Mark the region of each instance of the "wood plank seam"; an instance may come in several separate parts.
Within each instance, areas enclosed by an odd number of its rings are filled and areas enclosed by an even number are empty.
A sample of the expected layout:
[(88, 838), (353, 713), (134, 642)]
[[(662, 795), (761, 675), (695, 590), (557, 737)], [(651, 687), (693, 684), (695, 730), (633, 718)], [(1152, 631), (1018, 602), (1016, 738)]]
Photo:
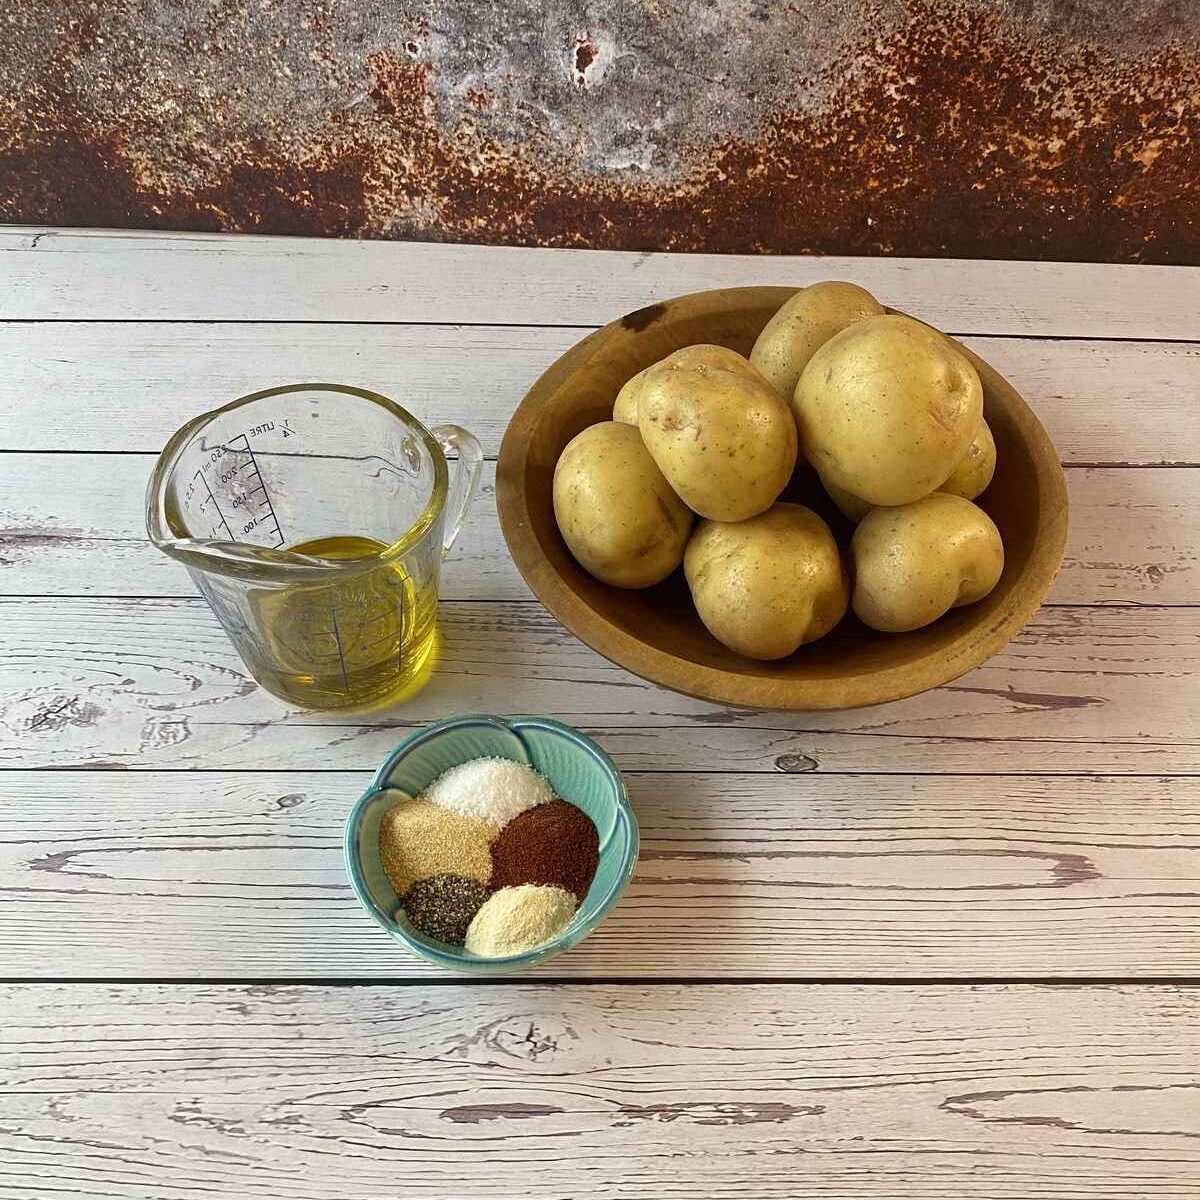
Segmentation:
[[(83, 325), (98, 326), (284, 326), (337, 328), (349, 324), (366, 328), (422, 328), (439, 329), (572, 331), (584, 335), (602, 327), (599, 323), (573, 323), (557, 321), (465, 321), (417, 319), (409, 320), (374, 320), (358, 318), (348, 321), (276, 318), (211, 318), (207, 319), (143, 317), (122, 318), (72, 317), (26, 317), (0, 316), (0, 325), (29, 326)], [(1177, 337), (1077, 334), (1041, 334), (1034, 332), (981, 332), (967, 329), (945, 328), (944, 332), (955, 338), (985, 337), (996, 340), (1060, 343), (1129, 343), (1200, 348), (1200, 339), (1192, 337)]]

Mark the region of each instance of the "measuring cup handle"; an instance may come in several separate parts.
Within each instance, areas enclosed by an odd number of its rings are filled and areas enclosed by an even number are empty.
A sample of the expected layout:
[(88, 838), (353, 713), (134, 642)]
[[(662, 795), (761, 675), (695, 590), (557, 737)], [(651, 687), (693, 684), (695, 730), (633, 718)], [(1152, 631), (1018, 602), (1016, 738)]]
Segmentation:
[(456, 425), (440, 425), (431, 430), (447, 455), (453, 452), (458, 456), (457, 468), (454, 472), (446, 505), (446, 520), (443, 537), (443, 558), (449, 552), (458, 535), (467, 512), (478, 490), (482, 475), (483, 453), (480, 443), (470, 432)]

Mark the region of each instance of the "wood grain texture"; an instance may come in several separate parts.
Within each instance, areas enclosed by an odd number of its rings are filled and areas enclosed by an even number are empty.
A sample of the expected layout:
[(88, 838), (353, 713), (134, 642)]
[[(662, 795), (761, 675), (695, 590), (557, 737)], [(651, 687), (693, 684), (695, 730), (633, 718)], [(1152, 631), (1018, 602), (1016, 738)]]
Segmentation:
[[(14, 452), (0, 458), (4, 486), (0, 493), (0, 596), (192, 596), (187, 573), (151, 546), (144, 533), (143, 492), (154, 458), (146, 454), (49, 454)], [(1066, 557), (1049, 599), (1052, 604), (1191, 604), (1200, 600), (1200, 468), (1077, 468), (1066, 471), (1072, 514)], [(506, 552), (497, 521), (494, 496), (495, 463), (486, 463), (483, 487), (443, 574), (442, 596), (449, 599), (522, 601), (533, 599)]]
[[(179, 979), (174, 985), (36, 984), (0, 988), (0, 1197), (352, 1200), (383, 1196), (778, 1200), (1195, 1198), (1200, 1168), (1200, 990), (1176, 986), (920, 986), (887, 978), (1200, 976), (1200, 609), (1197, 603), (1200, 481), (1200, 461), (1200, 272), (1175, 269), (883, 260), (757, 259), (0, 229), (0, 355), (0, 623), (0, 845), (0, 976)], [(948, 688), (883, 708), (815, 717), (735, 711), (652, 689), (583, 648), (531, 601), (501, 545), (491, 494), (483, 496), (446, 571), (441, 667), (429, 688), (403, 709), (341, 718), (287, 710), (255, 687), (185, 575), (144, 543), (140, 503), (152, 456), (186, 417), (255, 388), (303, 376), (356, 382), (394, 396), (427, 420), (468, 424), (494, 455), (514, 406), (536, 376), (589, 328), (662, 297), (722, 284), (803, 282), (850, 277), (965, 339), (1032, 402), (1068, 464), (1074, 526), (1054, 602), (1091, 606), (1046, 609), (1003, 655)], [(639, 870), (612, 918), (586, 943), (542, 971), (592, 984), (455, 986), (391, 944), (355, 905), (340, 862), (340, 823), (374, 767), (410, 727), (465, 710), (552, 712), (598, 736), (627, 771), (644, 838)], [(188, 985), (196, 977), (392, 979), (393, 987)], [(879, 979), (880, 984), (670, 985), (668, 978)]]
[(764, 283), (799, 287), (823, 279), (850, 279), (876, 292), (881, 302), (907, 308), (948, 332), (1200, 340), (1200, 272), (1179, 267), (993, 261), (637, 253), (308, 239), (163, 234), (12, 227), (0, 232), (0, 319), (257, 320), (488, 322), (598, 325), (658, 300), (705, 288)]
[[(635, 876), (611, 917), (579, 947), (536, 973), (573, 978), (793, 978), (1174, 976), (1200, 972), (1200, 778), (946, 777), (631, 773), (626, 779), (641, 825), (641, 852)], [(405, 952), (368, 920), (350, 891), (340, 855), (343, 822), (368, 773), (22, 772), (4, 778), (0, 825), (0, 974), (6, 977), (191, 978), (445, 977), (444, 973)]]
[[(185, 569), (152, 546), (145, 533), (144, 492), (156, 456), (148, 454), (32, 454), (16, 452), (0, 456), (5, 485), (0, 494), (0, 595), (190, 596), (195, 593)], [(523, 601), (533, 600), (505, 550), (496, 515), (494, 495), (495, 463), (485, 462), (481, 488), (442, 574), (442, 598)], [(61, 488), (47, 487), (47, 480), (64, 480)], [(1200, 493), (1200, 469), (1195, 470), (1195, 486)]]
[[(151, 320), (133, 323), (0, 323), (0, 355), (8, 366), (0, 379), (0, 449), (159, 451), (170, 435), (191, 416), (262, 387), (303, 378), (344, 382), (372, 388), (399, 401), (428, 423), (451, 421), (468, 425), (494, 456), (513, 409), (540, 373), (588, 330), (551, 328), (313, 324), (169, 324)], [(1065, 463), (1200, 463), (1200, 427), (1189, 417), (1200, 394), (1200, 345), (1159, 342), (1044, 341), (978, 336), (964, 337), (965, 344), (998, 369), (1035, 408)], [(605, 321), (623, 310), (618, 305), (600, 314)], [(913, 299), (908, 307), (932, 320)]]
[(1194, 1197), (1200, 1165), (1200, 1001), (1195, 990), (1176, 987), (631, 987), (377, 988), (95, 986), (75, 988), (39, 985), (0, 992), (0, 1186), (11, 1196), (78, 1194), (140, 1200), (151, 1194), (179, 1200), (289, 1196), (293, 1200), (361, 1200), (362, 1196), (684, 1198), (983, 1200)]
[(949, 686), (897, 703), (863, 711), (819, 714), (761, 713), (710, 705), (653, 687), (606, 662), (563, 630), (536, 604), (448, 603), (441, 607), (442, 644), (436, 673), (426, 689), (396, 711), (341, 717), (288, 710), (254, 685), (203, 600), (11, 599), (0, 601), (6, 653), (0, 660), (0, 766), (239, 767), (374, 768), (407, 728), (462, 711), (551, 713), (596, 735), (627, 769), (768, 770), (783, 768), (863, 771), (1165, 773), (1200, 772), (1200, 717), (1195, 702), (1200, 656), (1200, 608), (1048, 608), (998, 657)]

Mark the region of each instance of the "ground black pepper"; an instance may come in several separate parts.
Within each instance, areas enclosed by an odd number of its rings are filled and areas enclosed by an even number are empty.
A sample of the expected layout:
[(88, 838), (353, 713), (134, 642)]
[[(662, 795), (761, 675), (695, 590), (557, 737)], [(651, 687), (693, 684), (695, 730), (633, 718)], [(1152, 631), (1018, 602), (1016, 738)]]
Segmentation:
[(518, 815), (505, 826), (492, 846), (493, 869), (490, 884), (492, 890), (529, 883), (555, 886), (570, 892), (581, 902), (586, 895), (596, 871), (598, 859), (598, 835), (595, 825), (583, 811), (562, 799), (555, 799)]
[(412, 885), (403, 898), (404, 909), (410, 923), (427, 936), (456, 945), (462, 945), (471, 921), (488, 896), (488, 889), (477, 880), (453, 874), (439, 874), (420, 880)]

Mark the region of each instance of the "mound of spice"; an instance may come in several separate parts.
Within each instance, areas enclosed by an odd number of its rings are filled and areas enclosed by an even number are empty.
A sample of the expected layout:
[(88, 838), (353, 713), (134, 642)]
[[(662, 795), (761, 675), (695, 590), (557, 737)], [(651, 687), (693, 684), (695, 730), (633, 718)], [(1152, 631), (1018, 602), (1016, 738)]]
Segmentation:
[(440, 874), (415, 882), (402, 899), (407, 918), (414, 927), (428, 936), (451, 944), (462, 945), (471, 922), (488, 897), (488, 888), (477, 880), (458, 875)]
[(471, 922), (466, 934), (465, 947), (469, 952), (482, 957), (505, 957), (530, 950), (554, 937), (569, 923), (577, 907), (574, 895), (557, 887), (527, 884), (498, 890), (484, 903)]
[(492, 867), (490, 844), (499, 833), (496, 826), (462, 816), (418, 798), (404, 797), (381, 818), (379, 846), (382, 865), (398, 896), (403, 898), (415, 882), (435, 875), (448, 874), (468, 877), (486, 885), (490, 879)]
[(580, 903), (586, 895), (597, 870), (599, 839), (595, 825), (589, 817), (574, 805), (557, 798), (519, 814), (503, 828), (491, 848), (493, 866), (490, 885), (493, 890), (524, 884), (550, 885), (572, 893)]
[(547, 779), (526, 764), (502, 758), (480, 758), (465, 762), (445, 772), (422, 792), (422, 799), (461, 815), (501, 827), (523, 812), (553, 799), (553, 791)]
[(458, 946), (484, 958), (523, 953), (552, 938), (566, 926), (587, 893), (597, 870), (599, 842), (596, 826), (582, 810), (555, 796), (548, 780), (526, 764), (499, 758), (480, 758), (447, 770), (414, 799), (401, 792), (380, 823), (380, 860), (410, 924), (426, 936)]

